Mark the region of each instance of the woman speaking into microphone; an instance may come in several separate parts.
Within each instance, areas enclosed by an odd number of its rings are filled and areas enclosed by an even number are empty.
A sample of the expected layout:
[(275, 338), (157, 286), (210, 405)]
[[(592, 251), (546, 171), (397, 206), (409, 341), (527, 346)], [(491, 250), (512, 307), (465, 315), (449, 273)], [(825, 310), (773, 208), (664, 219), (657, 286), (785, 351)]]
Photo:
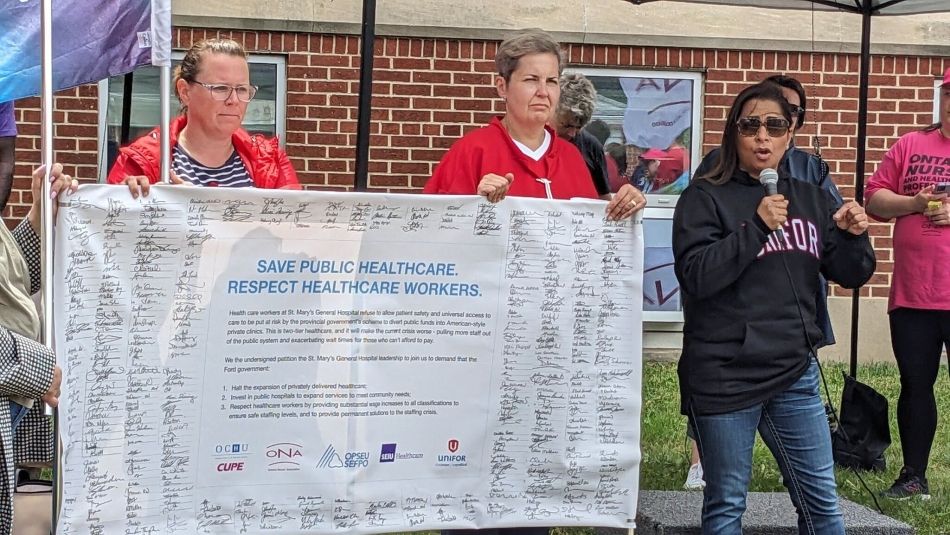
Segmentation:
[(844, 534), (836, 491), (830, 435), (819, 391), (819, 373), (814, 347), (821, 335), (815, 319), (818, 272), (847, 288), (861, 287), (875, 271), (875, 258), (866, 233), (868, 222), (863, 208), (851, 200), (839, 208), (829, 193), (811, 184), (779, 175), (776, 190), (767, 191), (760, 179), (771, 180), (790, 142), (791, 108), (776, 85), (764, 83), (745, 88), (735, 99), (725, 123), (719, 159), (710, 172), (697, 178), (681, 195), (675, 211), (673, 229), (675, 271), (683, 292), (684, 322), (683, 352), (678, 366), (682, 413), (687, 416), (696, 438), (705, 475), (702, 533), (722, 535), (739, 534), (752, 468), (752, 453), (756, 430), (775, 457), (798, 514), (799, 534)]

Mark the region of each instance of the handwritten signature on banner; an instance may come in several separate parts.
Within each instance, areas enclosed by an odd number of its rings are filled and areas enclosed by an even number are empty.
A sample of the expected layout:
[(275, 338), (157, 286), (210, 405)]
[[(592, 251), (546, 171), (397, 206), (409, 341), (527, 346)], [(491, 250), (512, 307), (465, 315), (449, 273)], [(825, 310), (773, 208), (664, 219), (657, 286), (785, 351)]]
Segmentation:
[(122, 199), (106, 186), (85, 187), (65, 201), (58, 226), (55, 264), (57, 347), (65, 372), (62, 431), (65, 445), (61, 533), (366, 533), (458, 527), (569, 525), (633, 526), (638, 488), (641, 324), (643, 245), (639, 222), (606, 222), (601, 202), (567, 202), (512, 198), (494, 206), (477, 198), (158, 188), (145, 200)]

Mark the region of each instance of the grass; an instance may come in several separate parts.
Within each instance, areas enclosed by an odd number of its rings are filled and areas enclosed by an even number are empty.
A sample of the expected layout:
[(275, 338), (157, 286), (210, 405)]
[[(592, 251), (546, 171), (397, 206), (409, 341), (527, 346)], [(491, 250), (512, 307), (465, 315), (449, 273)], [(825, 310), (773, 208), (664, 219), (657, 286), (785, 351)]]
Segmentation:
[[(688, 467), (689, 451), (685, 436), (685, 418), (679, 414), (678, 384), (675, 363), (645, 363), (643, 372), (642, 459), (640, 489), (663, 490), (680, 490)], [(944, 534), (950, 532), (950, 425), (947, 416), (950, 412), (950, 383), (946, 366), (941, 366), (936, 387), (939, 419), (928, 471), (928, 477), (932, 499), (927, 501), (916, 500), (900, 501), (877, 499), (885, 514), (910, 524), (921, 535)], [(888, 399), (891, 424), (892, 444), (886, 453), (887, 469), (884, 473), (861, 472), (861, 476), (874, 494), (886, 488), (893, 482), (902, 464), (901, 447), (896, 424), (896, 401), (900, 390), (896, 366), (881, 364), (859, 366), (857, 375), (859, 380), (873, 387)], [(753, 453), (753, 475), (750, 490), (786, 492), (779, 482), (779, 470), (769, 451), (759, 438)], [(856, 474), (847, 470), (839, 470), (837, 474), (839, 493), (852, 501), (874, 508), (873, 500), (861, 484)], [(825, 374), (835, 407), (840, 402), (844, 364), (824, 364)]]
[[(685, 436), (685, 418), (679, 414), (679, 394), (675, 363), (644, 363), (643, 376), (643, 412), (641, 418), (641, 437), (642, 459), (640, 470), (640, 488), (652, 490), (681, 490), (688, 466), (689, 451)], [(907, 523), (920, 535), (950, 534), (950, 387), (947, 365), (940, 369), (936, 386), (939, 420), (928, 472), (928, 477), (932, 499), (925, 501), (918, 500), (894, 501), (877, 498), (885, 514)], [(892, 444), (886, 452), (887, 469), (884, 473), (862, 472), (862, 477), (871, 491), (876, 493), (890, 486), (902, 464), (901, 447), (896, 424), (896, 401), (900, 390), (896, 366), (881, 364), (859, 366), (857, 375), (859, 380), (873, 387), (888, 399), (891, 424)], [(758, 438), (754, 451), (753, 474), (750, 490), (787, 492), (779, 481), (780, 472), (768, 449)], [(837, 475), (839, 493), (848, 499), (874, 509), (873, 500), (861, 484), (856, 474), (847, 470), (838, 470)], [(824, 372), (835, 407), (840, 403), (843, 373), (847, 369), (844, 364), (824, 364)], [(594, 531), (589, 528), (554, 528), (552, 535), (591, 535)], [(435, 530), (419, 535), (439, 535)]]

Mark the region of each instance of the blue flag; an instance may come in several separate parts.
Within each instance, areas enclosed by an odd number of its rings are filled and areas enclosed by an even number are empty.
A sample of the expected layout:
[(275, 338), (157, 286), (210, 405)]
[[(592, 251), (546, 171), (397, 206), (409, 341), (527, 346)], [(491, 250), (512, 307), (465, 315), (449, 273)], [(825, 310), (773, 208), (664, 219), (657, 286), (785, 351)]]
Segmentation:
[[(170, 60), (170, 0), (54, 0), (52, 4), (52, 38), (54, 91), (64, 89), (132, 71), (139, 66), (148, 64), (167, 65)], [(41, 0), (0, 0), (0, 103), (41, 93)]]

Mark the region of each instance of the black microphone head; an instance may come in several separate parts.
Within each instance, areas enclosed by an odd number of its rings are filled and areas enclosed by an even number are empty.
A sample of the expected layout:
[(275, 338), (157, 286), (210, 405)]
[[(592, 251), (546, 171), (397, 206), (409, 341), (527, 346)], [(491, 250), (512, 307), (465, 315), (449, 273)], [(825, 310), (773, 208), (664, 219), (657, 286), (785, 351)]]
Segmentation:
[(777, 184), (779, 176), (776, 170), (771, 168), (767, 168), (760, 172), (759, 177), (759, 181), (766, 188), (768, 196), (777, 194)]

